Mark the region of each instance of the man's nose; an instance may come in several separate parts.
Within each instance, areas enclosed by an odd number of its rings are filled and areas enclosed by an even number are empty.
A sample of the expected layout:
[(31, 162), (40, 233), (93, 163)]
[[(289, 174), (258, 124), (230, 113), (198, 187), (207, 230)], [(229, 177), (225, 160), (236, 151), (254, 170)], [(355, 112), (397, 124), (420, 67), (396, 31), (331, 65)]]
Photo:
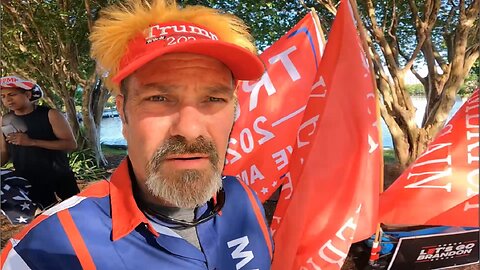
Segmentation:
[(204, 123), (204, 116), (202, 112), (198, 108), (194, 106), (182, 106), (178, 111), (175, 116), (173, 120), (170, 132), (172, 136), (179, 135), (185, 137), (188, 141), (192, 141), (200, 136), (204, 135), (205, 128)]

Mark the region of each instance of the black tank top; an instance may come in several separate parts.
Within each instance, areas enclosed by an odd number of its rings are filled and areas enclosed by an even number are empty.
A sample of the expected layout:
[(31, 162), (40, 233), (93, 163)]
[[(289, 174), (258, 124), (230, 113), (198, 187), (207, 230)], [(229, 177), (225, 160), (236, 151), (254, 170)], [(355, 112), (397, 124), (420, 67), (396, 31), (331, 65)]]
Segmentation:
[[(36, 147), (20, 146), (7, 143), (10, 158), (12, 161), (16, 171), (29, 174), (46, 172), (51, 173), (64, 173), (70, 171), (70, 169), (66, 152), (57, 150), (52, 150)], [(31, 113), (24, 115), (14, 115), (17, 121), (21, 121), (26, 125), (27, 129), (26, 133), (31, 139), (48, 140), (58, 140), (49, 121), (48, 114), (50, 108), (45, 106), (37, 106)], [(8, 113), (13, 115), (13, 112)]]

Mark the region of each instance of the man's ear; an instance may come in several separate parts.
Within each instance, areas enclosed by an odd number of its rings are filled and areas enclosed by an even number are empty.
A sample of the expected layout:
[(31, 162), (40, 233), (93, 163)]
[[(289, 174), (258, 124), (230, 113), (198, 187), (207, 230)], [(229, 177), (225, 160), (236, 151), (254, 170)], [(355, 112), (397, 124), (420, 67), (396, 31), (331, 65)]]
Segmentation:
[(125, 107), (124, 109), (125, 103), (125, 99), (123, 95), (121, 94), (120, 94), (115, 97), (116, 101), (116, 107), (121, 119), (122, 123), (125, 124), (126, 122)]
[(32, 97), (32, 91), (25, 91), (25, 93), (26, 97), (30, 100)]

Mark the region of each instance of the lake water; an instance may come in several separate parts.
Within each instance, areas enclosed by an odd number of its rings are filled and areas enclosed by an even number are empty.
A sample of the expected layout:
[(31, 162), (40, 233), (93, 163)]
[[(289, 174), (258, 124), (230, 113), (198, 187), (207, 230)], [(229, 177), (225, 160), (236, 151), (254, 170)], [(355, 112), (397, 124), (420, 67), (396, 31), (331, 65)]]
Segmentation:
[[(108, 118), (104, 118), (101, 123), (100, 137), (101, 143), (110, 145), (114, 145), (125, 146), (126, 142), (121, 132), (121, 121), (119, 117), (112, 117)], [(425, 109), (426, 103), (426, 99), (422, 97), (413, 97), (412, 101), (414, 105), (417, 109), (416, 116), (416, 121), (417, 125), (420, 125), (422, 121)], [(393, 148), (393, 145), (391, 136), (386, 125), (382, 118), (382, 130), (383, 142), (384, 148)], [(452, 117), (456, 111), (460, 108), (463, 102), (459, 97), (455, 103), (448, 117)]]

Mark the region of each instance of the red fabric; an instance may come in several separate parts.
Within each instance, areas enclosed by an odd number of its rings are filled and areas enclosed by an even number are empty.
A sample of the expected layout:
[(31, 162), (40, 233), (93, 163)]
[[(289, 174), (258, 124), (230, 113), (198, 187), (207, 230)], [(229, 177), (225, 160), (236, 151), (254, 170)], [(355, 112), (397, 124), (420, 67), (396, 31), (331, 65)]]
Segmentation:
[(273, 250), (272, 243), (270, 238), (269, 229), (264, 221), (264, 218), (259, 206), (251, 190), (246, 185), (246, 184), (241, 181), (239, 181), (242, 186), (247, 194), (249, 200), (251, 204), (256, 218), (261, 230), (269, 251), (270, 258), (272, 258), (273, 254)]
[(267, 66), (267, 71), (258, 82), (244, 82), (238, 86), (238, 94), (240, 114), (234, 126), (231, 136), (226, 158), (226, 166), (224, 170), (226, 175), (237, 175), (241, 180), (254, 189), (262, 202), (269, 198), (274, 191), (281, 185), (280, 177), (288, 171), (289, 162), (307, 100), (315, 81), (323, 47), (322, 35), (316, 27), (312, 13), (308, 14), (282, 38), (266, 50), (260, 57)]
[(479, 187), (479, 110), (480, 101), (478, 88), (476, 91), (441, 131), (436, 139), (430, 143), (427, 149), (381, 196), (380, 218), (381, 222), (389, 224), (436, 225), (463, 226), (479, 226), (479, 201), (478, 197)]
[(82, 236), (75, 223), (68, 209), (65, 209), (59, 212), (58, 212), (57, 216), (71, 244), (77, 258), (78, 258), (83, 270), (95, 270), (96, 268), (95, 264)]
[(298, 139), (293, 151), (289, 177), (290, 183), (282, 191), (273, 224), (275, 247), (272, 270), (294, 269), (340, 269), (346, 257), (352, 242), (367, 238), (374, 233), (377, 221), (379, 186), (382, 175), (382, 153), (378, 123), (377, 99), (374, 91), (369, 67), (364, 55), (350, 11), (348, 1), (342, 1), (330, 33), (318, 74), (325, 82), (324, 86), (316, 87), (311, 95), (302, 121), (304, 128), (299, 130)]
[(127, 158), (125, 158), (113, 173), (110, 178), (109, 186), (110, 192), (112, 224), (112, 240), (115, 241), (120, 239), (127, 235), (136, 228), (139, 224), (143, 223), (147, 224), (148, 228), (156, 237), (160, 234), (156, 231), (141, 210), (138, 207), (133, 196), (132, 185), (129, 172)]

